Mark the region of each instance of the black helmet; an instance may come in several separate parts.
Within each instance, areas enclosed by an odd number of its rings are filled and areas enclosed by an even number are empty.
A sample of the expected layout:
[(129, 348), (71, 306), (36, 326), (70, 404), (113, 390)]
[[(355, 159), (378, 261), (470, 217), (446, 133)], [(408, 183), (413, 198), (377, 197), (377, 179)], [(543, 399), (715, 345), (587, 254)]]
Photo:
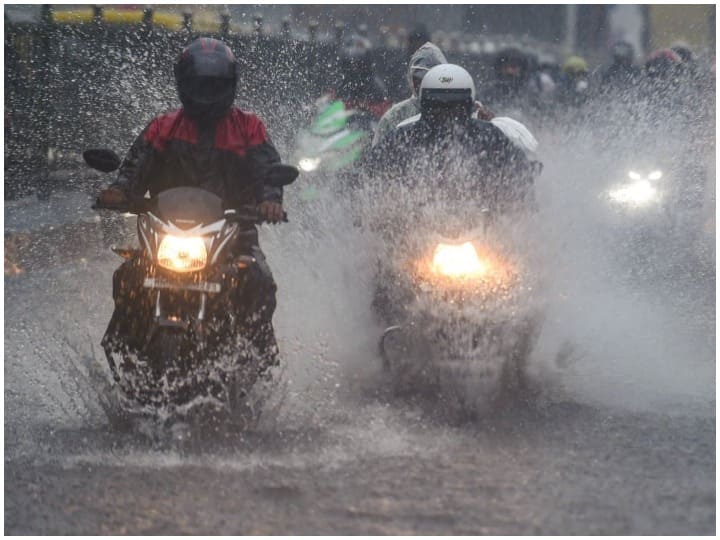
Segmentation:
[(653, 78), (669, 78), (678, 74), (682, 63), (680, 56), (669, 48), (665, 48), (654, 51), (648, 58), (645, 65), (647, 76)]
[(174, 66), (174, 73), (180, 99), (189, 116), (202, 120), (216, 120), (227, 114), (234, 100), (237, 84), (237, 67), (234, 55), (228, 46), (219, 40), (208, 38), (197, 38), (183, 50)]
[(633, 45), (626, 41), (621, 40), (614, 44), (611, 50), (613, 61), (617, 64), (628, 66), (632, 65), (634, 61), (635, 51)]
[(694, 56), (692, 51), (686, 43), (682, 42), (677, 42), (671, 46), (671, 50), (675, 52), (681, 59), (682, 63), (692, 63), (694, 60)]
[(411, 55), (425, 43), (432, 41), (430, 33), (424, 23), (420, 23), (411, 30), (407, 38), (408, 54)]
[[(500, 51), (495, 58), (494, 65), (494, 69), (497, 77), (502, 80), (514, 80), (523, 81), (527, 79), (530, 66), (530, 58), (522, 51), (514, 47), (510, 47)], [(512, 72), (507, 69), (512, 67)]]

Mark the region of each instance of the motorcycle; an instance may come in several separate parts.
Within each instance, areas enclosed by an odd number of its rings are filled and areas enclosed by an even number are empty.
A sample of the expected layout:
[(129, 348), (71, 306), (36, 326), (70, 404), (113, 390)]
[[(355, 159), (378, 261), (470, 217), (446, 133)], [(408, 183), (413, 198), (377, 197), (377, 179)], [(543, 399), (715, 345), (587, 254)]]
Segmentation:
[(632, 268), (639, 264), (642, 269), (661, 262), (665, 265), (679, 256), (686, 247), (695, 243), (701, 229), (702, 209), (702, 188), (705, 183), (704, 172), (691, 165), (683, 167), (682, 175), (678, 174), (678, 168), (669, 166), (663, 167), (656, 160), (630, 166), (620, 173), (625, 178), (612, 184), (600, 194), (606, 206), (604, 214), (612, 242), (623, 259), (628, 258)]
[(439, 234), (436, 227), (418, 228), (418, 220), (413, 220), (413, 240), (408, 243), (406, 233), (402, 234), (404, 245), (395, 242), (389, 256), (380, 259), (379, 284), (373, 304), (376, 310), (389, 325), (380, 338), (379, 348), (384, 368), (399, 393), (413, 393), (425, 387), (452, 407), (473, 414), (483, 412), (507, 397), (528, 391), (527, 362), (538, 336), (541, 322), (540, 312), (531, 298), (535, 287), (531, 273), (524, 270), (522, 261), (502, 244), (492, 213), (485, 210), (479, 213), (482, 225), (471, 230), (466, 225), (474, 220), (461, 219), (448, 226), (448, 218), (444, 219), (445, 230)]
[[(257, 329), (246, 327), (246, 320), (239, 316), (237, 306), (242, 305), (247, 277), (257, 263), (251, 252), (230, 257), (230, 246), (245, 235), (255, 235), (255, 225), (262, 222), (255, 207), (225, 208), (221, 199), (213, 193), (196, 187), (179, 187), (166, 190), (149, 199), (143, 198), (120, 206), (94, 205), (94, 209), (108, 209), (136, 214), (140, 248), (112, 248), (129, 266), (133, 282), (141, 283), (139, 297), (127, 297), (137, 289), (116, 283), (116, 308), (102, 343), (112, 376), (124, 399), (151, 410), (167, 406), (179, 411), (199, 403), (232, 413), (243, 410), (248, 404), (245, 398), (257, 379), (257, 364), (255, 352), (246, 334)], [(119, 167), (120, 159), (110, 150), (89, 150), (84, 153), (86, 163), (97, 170), (109, 172)], [(264, 181), (272, 186), (284, 186), (294, 181), (299, 172), (293, 167), (279, 164), (271, 167)]]
[(319, 189), (325, 186), (329, 180), (325, 176), (330, 174), (334, 178), (347, 170), (359, 159), (371, 140), (375, 120), (366, 112), (349, 108), (340, 100), (331, 100), (328, 96), (324, 96), (315, 103), (316, 112), (309, 128), (301, 130), (297, 137), (293, 161), (305, 176), (312, 176), (312, 182), (306, 182), (305, 187), (298, 196), (303, 200), (310, 201), (317, 199), (320, 195)]

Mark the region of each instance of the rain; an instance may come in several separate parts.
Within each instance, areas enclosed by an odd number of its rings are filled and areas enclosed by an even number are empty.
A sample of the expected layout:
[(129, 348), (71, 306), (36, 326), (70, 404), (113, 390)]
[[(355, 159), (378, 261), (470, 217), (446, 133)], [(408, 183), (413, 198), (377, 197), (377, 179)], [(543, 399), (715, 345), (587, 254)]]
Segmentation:
[[(5, 81), (4, 344), (5, 534), (462, 535), (715, 535), (715, 466), (715, 6), (660, 5), (10, 5), (4, 5)], [(236, 115), (255, 114), (264, 127), (229, 143), (217, 134), (209, 150), (186, 134), (151, 146), (153, 120), (187, 105), (176, 65), (197, 38), (214, 38), (230, 47)], [(269, 166), (248, 210), (203, 189), (180, 178), (199, 149), (219, 157), (202, 161), (201, 175), (225, 174), (255, 189), (259, 179), (238, 178), (251, 157), (276, 154), (294, 169)], [(260, 266), (257, 251), (223, 257), (240, 235), (255, 231), (277, 288), (271, 340), (263, 342), (262, 309), (243, 317), (262, 290), (243, 286)], [(114, 209), (102, 208), (101, 193), (129, 171), (133, 147), (156, 156), (143, 166), (172, 183)], [(445, 60), (421, 69), (413, 72), (410, 58), (427, 41), (438, 47)], [(125, 297), (125, 278), (113, 278), (124, 259), (141, 261), (141, 283)], [(110, 149), (126, 164), (103, 167), (84, 151)], [(261, 203), (280, 203), (288, 221), (270, 224)], [(186, 239), (204, 233), (193, 250), (165, 244), (163, 238)], [(112, 320), (133, 334), (108, 341)], [(120, 310), (129, 300), (142, 316), (132, 321)], [(214, 41), (201, 41), (202, 52), (219, 50)], [(443, 111), (456, 124), (437, 128)], [(265, 354), (278, 365), (258, 368)]]

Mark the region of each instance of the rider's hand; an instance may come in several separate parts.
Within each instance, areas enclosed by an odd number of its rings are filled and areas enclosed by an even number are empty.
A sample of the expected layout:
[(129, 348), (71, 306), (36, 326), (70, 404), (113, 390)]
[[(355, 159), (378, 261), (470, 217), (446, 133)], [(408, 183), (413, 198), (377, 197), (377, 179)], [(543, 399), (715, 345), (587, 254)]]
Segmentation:
[(283, 208), (281, 203), (274, 202), (270, 201), (265, 201), (259, 204), (258, 210), (261, 217), (268, 222), (273, 223), (277, 223), (283, 220)]
[(97, 202), (99, 205), (116, 206), (126, 203), (127, 199), (123, 191), (117, 188), (111, 187), (102, 191), (97, 198)]
[(477, 102), (476, 101), (475, 108), (475, 112), (477, 113), (477, 117), (481, 120), (488, 121), (492, 120), (495, 116), (494, 113), (487, 108)]

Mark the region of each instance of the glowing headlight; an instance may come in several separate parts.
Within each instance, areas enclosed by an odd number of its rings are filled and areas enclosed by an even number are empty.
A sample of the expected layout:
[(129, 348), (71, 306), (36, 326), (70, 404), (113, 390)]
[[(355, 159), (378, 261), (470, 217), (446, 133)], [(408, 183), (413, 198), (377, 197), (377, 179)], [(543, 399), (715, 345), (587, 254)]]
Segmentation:
[(307, 172), (311, 172), (317, 169), (320, 163), (321, 159), (319, 158), (303, 158), (299, 160), (298, 167), (303, 171)]
[(203, 269), (207, 262), (207, 251), (203, 239), (199, 237), (177, 237), (169, 235), (163, 238), (160, 244), (157, 255), (158, 263), (161, 267), (177, 272), (188, 272), (197, 271)]
[[(647, 175), (647, 179), (652, 180), (658, 180), (662, 178), (663, 174), (662, 170), (655, 170)], [(639, 181), (644, 179), (641, 174), (634, 171), (628, 171), (628, 177), (632, 180)]]
[(652, 186), (647, 180), (641, 180), (609, 192), (609, 197), (615, 202), (639, 206), (642, 206), (655, 201), (659, 199), (657, 189)]
[(467, 278), (480, 276), (485, 273), (486, 269), (485, 265), (480, 260), (476, 250), (471, 242), (467, 242), (461, 245), (438, 244), (434, 252), (432, 263), (432, 268), (433, 272), (444, 276), (456, 278)]

